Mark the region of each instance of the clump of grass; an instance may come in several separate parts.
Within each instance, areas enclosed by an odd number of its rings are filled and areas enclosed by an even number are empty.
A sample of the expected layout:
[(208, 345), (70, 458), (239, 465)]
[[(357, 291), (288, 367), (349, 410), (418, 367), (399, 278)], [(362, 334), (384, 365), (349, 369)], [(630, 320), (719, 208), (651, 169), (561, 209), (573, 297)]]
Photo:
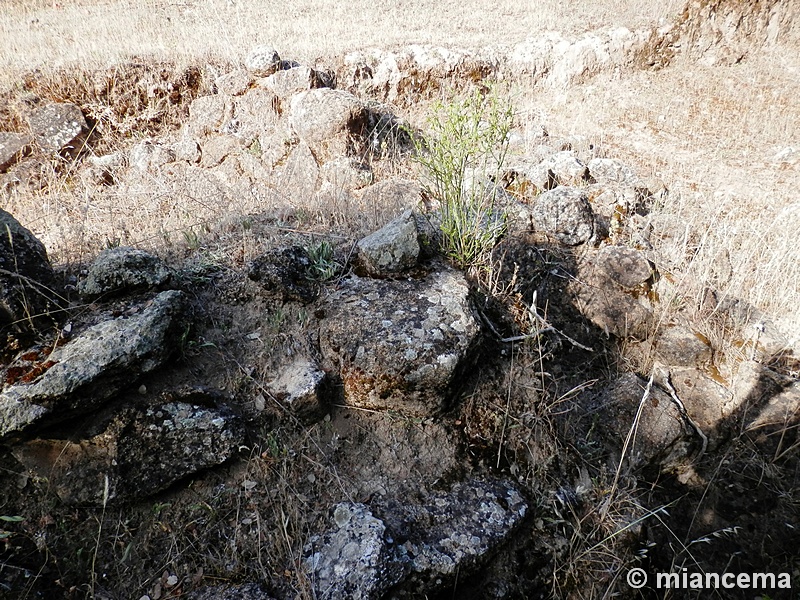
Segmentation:
[(498, 188), (494, 185), (502, 168), (508, 149), (508, 137), (513, 121), (513, 112), (510, 104), (502, 101), (495, 92), (484, 95), (477, 91), (465, 99), (438, 105), (429, 123), (430, 133), (426, 139), (415, 137), (416, 160), (424, 169), (424, 183), (427, 193), (440, 204), (444, 252), (458, 267), (465, 268), (485, 264), (489, 253), (506, 228), (506, 217), (497, 206)]
[(334, 249), (330, 242), (323, 240), (322, 241), (308, 245), (305, 249), (311, 263), (308, 268), (308, 277), (312, 280), (322, 282), (327, 281), (334, 278), (341, 272), (342, 266), (336, 259)]

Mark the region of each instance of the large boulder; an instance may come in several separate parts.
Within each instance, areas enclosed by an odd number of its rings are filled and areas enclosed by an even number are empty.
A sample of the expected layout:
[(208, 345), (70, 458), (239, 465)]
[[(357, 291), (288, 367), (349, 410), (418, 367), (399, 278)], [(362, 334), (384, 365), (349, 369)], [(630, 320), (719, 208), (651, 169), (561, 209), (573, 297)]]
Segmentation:
[(74, 155), (81, 151), (88, 135), (89, 129), (80, 107), (71, 103), (55, 103), (43, 106), (32, 111), (29, 117), (29, 122), (33, 135), (37, 142), (43, 149), (54, 152), (65, 150)]
[(393, 410), (410, 415), (428, 415), (445, 408), (452, 397), (461, 375), (469, 364), (479, 337), (479, 325), (469, 300), (469, 288), (462, 274), (452, 270), (437, 271), (422, 280), (381, 281), (354, 276), (344, 281), (327, 299), (324, 306), (325, 318), (321, 321), (320, 341), (324, 357), (339, 373), (344, 386), (345, 402), (351, 405), (376, 410)]
[(585, 191), (577, 188), (563, 187), (558, 187), (552, 190), (547, 191), (537, 196), (529, 210), (529, 217), (533, 227), (554, 237), (565, 245), (573, 246), (588, 242), (595, 234), (594, 215)]
[(24, 227), (10, 214), (0, 209), (0, 355), (7, 354), (16, 350), (31, 340), (38, 330), (51, 326), (58, 318), (63, 299), (44, 246), (29, 230)]
[(392, 597), (409, 598), (433, 594), (455, 583), (459, 577), (469, 577), (505, 542), (527, 513), (527, 504), (515, 487), (507, 482), (474, 480), (454, 485), (450, 491), (433, 493), (414, 504), (391, 500), (378, 501), (373, 508), (357, 503), (341, 503), (333, 511), (333, 529), (324, 535), (314, 536), (306, 549), (307, 555), (306, 563), (318, 599), (350, 598), (367, 600), (381, 598), (391, 588)]
[(179, 480), (200, 470), (220, 464), (232, 456), (244, 440), (244, 428), (240, 420), (228, 411), (184, 402), (168, 402), (144, 408), (133, 408), (121, 412), (103, 432), (86, 440), (75, 442), (67, 440), (35, 439), (14, 448), (13, 453), (22, 464), (49, 480), (50, 485), (62, 501), (68, 504), (93, 505), (128, 502), (153, 495)]
[(0, 439), (21, 434), (35, 425), (42, 425), (92, 412), (104, 404), (122, 389), (136, 381), (141, 374), (154, 370), (165, 362), (176, 349), (174, 340), (181, 327), (183, 307), (183, 293), (176, 291), (165, 291), (132, 314), (102, 322), (88, 329), (51, 353), (44, 364), (48, 367), (35, 382), (29, 385), (19, 384), (10, 387), (0, 394)]
[(579, 260), (576, 280), (571, 284), (581, 311), (587, 318), (606, 333), (621, 338), (646, 339), (652, 332), (654, 320), (648, 297), (653, 270), (649, 262), (640, 251), (622, 246), (606, 246), (598, 250), (588, 252)]
[(359, 99), (345, 91), (322, 88), (299, 93), (292, 98), (289, 119), (296, 134), (311, 147), (318, 159), (323, 161), (338, 156), (356, 153), (362, 143), (368, 120), (368, 111)]
[(667, 391), (654, 384), (646, 396), (647, 382), (635, 373), (626, 373), (609, 383), (599, 396), (596, 407), (589, 407), (590, 410), (599, 410), (604, 428), (613, 437), (611, 441), (620, 451), (634, 426), (636, 435), (632, 443), (626, 450), (625, 460), (633, 468), (651, 467), (661, 470), (679, 470), (690, 462), (691, 458), (703, 449), (702, 439)]
[(335, 529), (321, 536), (315, 536), (307, 549), (309, 553), (306, 563), (315, 588), (315, 597), (321, 600), (336, 600), (346, 598), (354, 600), (369, 600), (381, 598), (386, 591), (403, 577), (409, 566), (399, 559), (394, 552), (394, 544), (388, 541), (385, 526), (381, 520), (375, 517), (366, 505), (358, 503), (341, 503), (334, 508), (332, 518)]

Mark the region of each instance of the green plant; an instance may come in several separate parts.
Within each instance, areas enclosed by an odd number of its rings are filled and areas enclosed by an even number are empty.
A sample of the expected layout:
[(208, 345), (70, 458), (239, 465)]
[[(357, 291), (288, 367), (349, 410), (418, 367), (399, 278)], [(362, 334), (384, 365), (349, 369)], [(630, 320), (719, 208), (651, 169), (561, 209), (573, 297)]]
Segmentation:
[(513, 112), (510, 104), (502, 101), (495, 92), (484, 95), (477, 91), (465, 99), (438, 105), (429, 123), (430, 133), (425, 140), (415, 135), (416, 161), (425, 169), (424, 183), (426, 192), (440, 204), (444, 252), (457, 265), (464, 268), (486, 264), (489, 253), (506, 228), (505, 214), (497, 206), (498, 187), (494, 184), (499, 178), (508, 148), (508, 136), (513, 122)]
[(326, 281), (331, 279), (338, 275), (342, 268), (342, 265), (336, 261), (333, 246), (327, 241), (323, 240), (318, 243), (313, 243), (305, 248), (307, 254), (311, 262), (308, 268), (308, 277), (315, 281)]

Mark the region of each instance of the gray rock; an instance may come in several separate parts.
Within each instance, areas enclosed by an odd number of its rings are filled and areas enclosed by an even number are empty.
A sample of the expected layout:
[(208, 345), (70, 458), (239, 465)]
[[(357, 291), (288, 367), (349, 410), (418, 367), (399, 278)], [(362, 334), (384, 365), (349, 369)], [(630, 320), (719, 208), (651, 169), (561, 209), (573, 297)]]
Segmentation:
[(190, 137), (184, 137), (172, 145), (171, 149), (174, 155), (176, 161), (183, 161), (194, 164), (200, 161), (201, 157), (200, 147), (196, 140)]
[(125, 503), (153, 495), (165, 489), (175, 482), (201, 470), (220, 464), (232, 456), (244, 440), (244, 426), (231, 412), (182, 402), (170, 402), (144, 408), (128, 409), (119, 414), (103, 432), (89, 439), (79, 442), (64, 440), (36, 439), (15, 447), (12, 454), (26, 467), (47, 478), (52, 488), (64, 503), (74, 505), (102, 505), (106, 503)]
[(377, 410), (393, 410), (410, 415), (430, 415), (446, 407), (459, 381), (459, 376), (468, 366), (479, 337), (479, 326), (469, 300), (469, 288), (462, 274), (451, 269), (433, 273), (423, 280), (386, 281), (360, 278), (355, 276), (340, 283), (340, 287), (327, 298), (325, 305), (326, 318), (320, 323), (320, 341), (324, 358), (338, 371), (343, 383), (345, 400), (350, 405)]
[[(583, 255), (578, 264), (576, 280), (570, 284), (578, 300), (578, 307), (589, 320), (608, 334), (623, 338), (645, 339), (652, 333), (653, 315), (647, 295), (648, 289), (645, 282), (651, 275), (649, 264), (643, 256), (635, 250), (621, 247), (609, 247), (594, 251), (590, 251)], [(629, 274), (623, 269), (626, 263), (635, 266)], [(620, 284), (633, 284), (643, 286), (632, 290)]]
[(56, 152), (66, 149), (70, 149), (72, 154), (77, 154), (82, 148), (89, 130), (81, 109), (77, 105), (70, 103), (55, 103), (38, 108), (32, 111), (29, 117), (29, 122), (33, 135), (37, 142), (43, 149)]
[(730, 432), (723, 422), (742, 406), (744, 398), (733, 393), (706, 370), (695, 367), (672, 367), (670, 371), (672, 384), (687, 413), (692, 420), (708, 437), (709, 449), (714, 450), (720, 441), (726, 438)]
[(142, 140), (131, 148), (128, 161), (130, 166), (137, 169), (142, 172), (148, 172), (152, 173), (157, 172), (160, 168), (176, 159), (175, 153), (173, 149), (152, 140)]
[(566, 187), (559, 187), (550, 191), (545, 192), (536, 197), (529, 211), (531, 221), (534, 228), (547, 233), (566, 245), (575, 246), (589, 241), (594, 236), (594, 216), (585, 191), (578, 189)]
[(219, 93), (231, 96), (238, 96), (244, 94), (249, 88), (253, 80), (249, 72), (244, 69), (237, 69), (215, 79), (215, 84)]
[(233, 118), (230, 125), (231, 129), (229, 132), (239, 136), (247, 145), (253, 139), (265, 133), (272, 133), (280, 121), (280, 100), (275, 94), (265, 89), (254, 88), (249, 90), (244, 94), (235, 98), (234, 103)]
[(316, 159), (310, 147), (302, 140), (290, 153), (279, 175), (281, 186), (293, 201), (307, 203), (314, 195), (318, 187), (320, 176), (320, 170)]
[(270, 294), (276, 295), (284, 301), (293, 300), (306, 303), (314, 300), (319, 292), (318, 287), (309, 277), (310, 259), (305, 249), (298, 246), (271, 250), (256, 258), (248, 267), (248, 277), (252, 280), (258, 282), (264, 290)]
[(415, 216), (411, 210), (406, 210), (403, 214), (393, 220), (379, 230), (358, 241), (356, 248), (356, 260), (358, 264), (368, 275), (378, 277), (392, 275), (416, 266), (419, 259), (421, 250), (419, 240), (419, 233)]
[(632, 169), (627, 165), (618, 159), (600, 158), (595, 158), (589, 161), (588, 167), (589, 173), (594, 181), (599, 184), (617, 184), (629, 186), (636, 186), (641, 185), (641, 181)]
[(362, 200), (365, 205), (372, 207), (380, 207), (394, 214), (408, 208), (416, 208), (421, 201), (421, 187), (418, 182), (400, 178), (389, 178), (377, 182), (363, 189)]
[(61, 305), (65, 302), (57, 283), (44, 246), (29, 230), (24, 227), (10, 214), (0, 209), (0, 355), (13, 351), (30, 341), (37, 331), (53, 325), (59, 318)]
[(636, 249), (624, 246), (609, 245), (601, 248), (596, 255), (597, 264), (613, 282), (626, 290), (640, 289), (653, 275), (654, 270), (645, 256)]
[(191, 136), (201, 138), (210, 133), (217, 133), (233, 116), (233, 102), (224, 95), (210, 95), (197, 98), (190, 103), (189, 110), (189, 117), (186, 125), (187, 133)]
[(552, 173), (560, 185), (568, 186), (586, 183), (589, 179), (589, 170), (586, 165), (575, 156), (574, 152), (570, 151), (560, 151), (547, 158), (541, 165), (546, 171)]
[(316, 364), (309, 359), (298, 358), (284, 369), (280, 374), (270, 385), (272, 395), (290, 408), (294, 414), (304, 420), (312, 421), (321, 416), (324, 410), (322, 393), (322, 389), (326, 376), (324, 371)]
[(655, 353), (664, 364), (672, 366), (683, 366), (700, 367), (710, 363), (713, 357), (713, 349), (706, 338), (685, 327), (678, 325), (664, 327), (658, 334), (654, 342)]
[(452, 585), (458, 577), (470, 577), (508, 538), (527, 513), (527, 504), (514, 486), (505, 482), (474, 480), (454, 485), (451, 491), (431, 494), (418, 504), (409, 504), (392, 500), (379, 501), (373, 510), (361, 503), (340, 503), (333, 510), (333, 531), (314, 537), (306, 548), (306, 564), (318, 598), (380, 599), (390, 587), (392, 598), (424, 597)]
[(393, 539), (405, 539), (404, 543), (396, 548), (401, 565), (410, 562), (411, 572), (393, 591), (393, 598), (418, 598), (421, 590), (430, 595), (451, 587), (456, 581), (475, 573), (511, 535), (524, 518), (528, 510), (528, 505), (516, 487), (509, 482), (493, 480), (487, 481), (472, 480), (455, 484), (450, 491), (433, 493), (419, 504), (403, 504), (391, 502), (376, 506), (375, 511), (381, 517)]
[(266, 77), (276, 72), (280, 67), (281, 63), (281, 59), (277, 51), (269, 46), (261, 45), (252, 49), (245, 60), (245, 66), (255, 77)]
[(131, 291), (156, 288), (167, 282), (171, 275), (170, 271), (159, 258), (144, 251), (129, 247), (118, 247), (107, 249), (100, 253), (91, 266), (85, 279), (78, 284), (78, 290), (82, 297), (91, 300)]
[(323, 160), (354, 153), (359, 139), (362, 143), (368, 119), (367, 109), (358, 98), (344, 91), (324, 88), (300, 92), (292, 98), (289, 117), (291, 125), (299, 137), (308, 143), (319, 159)]
[(29, 135), (9, 132), (0, 132), (0, 173), (4, 173), (14, 164), (31, 151), (31, 138)]
[(90, 328), (50, 354), (49, 362), (54, 363), (32, 385), (14, 385), (0, 394), (0, 439), (13, 434), (19, 434), (37, 424), (45, 424), (91, 412), (133, 382), (142, 374), (154, 370), (165, 362), (175, 349), (173, 341), (180, 329), (183, 309), (183, 293), (176, 291), (167, 291), (160, 294), (134, 314), (102, 322)]
[(225, 585), (205, 586), (201, 588), (190, 592), (184, 595), (185, 600), (274, 600), (274, 598), (261, 588), (260, 584), (250, 583), (237, 585)]
[(702, 440), (698, 438), (695, 430), (683, 418), (677, 405), (673, 402), (668, 393), (655, 384), (651, 388), (650, 394), (642, 406), (642, 411), (637, 423), (636, 416), (648, 382), (634, 373), (626, 373), (610, 383), (602, 393), (599, 403), (604, 426), (615, 436), (620, 452), (632, 427), (636, 425), (636, 435), (633, 445), (629, 447), (625, 458), (633, 468), (652, 466), (665, 470), (677, 469), (686, 464), (702, 447)]
[(342, 503), (334, 507), (332, 521), (336, 529), (322, 536), (313, 537), (307, 549), (306, 565), (315, 589), (315, 597), (321, 600), (351, 599), (356, 600), (378, 600), (391, 587), (401, 580), (408, 568), (395, 554), (394, 545), (386, 539), (386, 528), (381, 520), (375, 517), (366, 505), (358, 503)]
[(295, 94), (313, 88), (316, 81), (316, 77), (314, 71), (310, 68), (306, 66), (298, 66), (285, 70), (280, 70), (260, 81), (260, 84), (273, 92), (279, 97), (283, 99), (288, 98)]
[(202, 145), (200, 161), (200, 167), (209, 168), (220, 165), (226, 158), (239, 152), (242, 150), (242, 143), (241, 139), (233, 135), (217, 135), (209, 137)]

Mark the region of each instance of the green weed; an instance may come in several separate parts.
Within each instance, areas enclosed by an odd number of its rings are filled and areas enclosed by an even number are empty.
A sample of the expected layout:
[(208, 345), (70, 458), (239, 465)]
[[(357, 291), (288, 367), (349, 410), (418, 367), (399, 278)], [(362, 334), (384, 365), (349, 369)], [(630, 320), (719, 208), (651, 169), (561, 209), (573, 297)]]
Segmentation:
[(508, 150), (508, 137), (513, 121), (513, 112), (510, 104), (500, 100), (495, 92), (486, 95), (476, 92), (465, 99), (438, 105), (429, 123), (430, 133), (426, 139), (415, 135), (416, 160), (424, 169), (423, 180), (427, 193), (440, 204), (444, 252), (458, 267), (465, 268), (485, 264), (489, 253), (506, 229), (506, 216), (497, 206), (498, 188), (496, 184)]

